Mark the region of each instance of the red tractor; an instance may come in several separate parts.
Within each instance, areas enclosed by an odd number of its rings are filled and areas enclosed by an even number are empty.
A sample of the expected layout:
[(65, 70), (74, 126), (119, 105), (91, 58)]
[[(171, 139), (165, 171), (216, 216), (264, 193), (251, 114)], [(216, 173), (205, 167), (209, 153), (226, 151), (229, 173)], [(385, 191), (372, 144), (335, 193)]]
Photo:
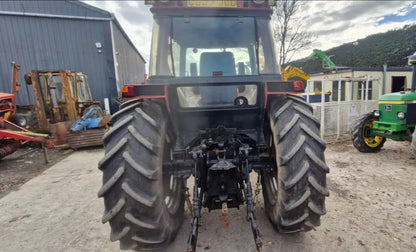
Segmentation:
[[(266, 214), (277, 231), (287, 233), (313, 230), (320, 225), (320, 217), (325, 214), (325, 199), (329, 194), (326, 182), (326, 175), (329, 171), (324, 155), (326, 144), (319, 136), (320, 122), (314, 117), (312, 107), (299, 95), (303, 92), (303, 87), (296, 82), (283, 81), (275, 51), (275, 45), (270, 27), (273, 0), (185, 1), (181, 0), (169, 1), (151, 1), (154, 21), (149, 80), (143, 85), (130, 85), (123, 88), (123, 100), (129, 100), (121, 104), (120, 109), (112, 118), (114, 127), (104, 135), (105, 155), (98, 165), (103, 172), (103, 185), (97, 195), (104, 197), (105, 211), (102, 221), (111, 225), (111, 241), (119, 240), (122, 249), (157, 249), (168, 245), (175, 237), (184, 219), (184, 203), (188, 197), (186, 191), (187, 179), (193, 179), (192, 226), (188, 241), (188, 251), (195, 251), (202, 208), (222, 210), (224, 226), (227, 222), (228, 209), (245, 205), (256, 248), (260, 252), (262, 244), (255, 218), (255, 198), (262, 186)], [(257, 190), (252, 190), (249, 173), (258, 173)]]

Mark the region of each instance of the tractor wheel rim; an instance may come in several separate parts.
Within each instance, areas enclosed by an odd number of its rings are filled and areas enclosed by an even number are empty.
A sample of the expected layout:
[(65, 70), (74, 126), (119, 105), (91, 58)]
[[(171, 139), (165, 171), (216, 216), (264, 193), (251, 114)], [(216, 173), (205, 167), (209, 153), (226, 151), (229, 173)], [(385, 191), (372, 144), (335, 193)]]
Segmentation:
[(364, 140), (367, 146), (371, 147), (372, 148), (378, 147), (382, 142), (383, 141), (383, 137), (379, 136), (371, 136), (369, 135), (371, 131), (373, 128), (374, 119), (367, 121), (364, 126)]
[(180, 202), (180, 186), (179, 179), (173, 175), (169, 175), (171, 176), (164, 176), (164, 191), (165, 189), (164, 196), (164, 202), (166, 207), (171, 214), (172, 214), (176, 213), (178, 206), (179, 208)]
[(181, 192), (180, 179), (172, 174), (163, 174), (164, 202), (166, 207), (168, 211), (172, 214), (176, 213), (177, 209), (180, 205), (180, 196)]

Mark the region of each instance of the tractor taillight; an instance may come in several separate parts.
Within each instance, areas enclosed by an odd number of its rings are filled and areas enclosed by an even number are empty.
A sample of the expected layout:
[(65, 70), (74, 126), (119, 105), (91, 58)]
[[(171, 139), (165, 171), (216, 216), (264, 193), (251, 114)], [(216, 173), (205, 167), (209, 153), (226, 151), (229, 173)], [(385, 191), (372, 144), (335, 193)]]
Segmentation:
[(293, 84), (294, 92), (304, 92), (303, 83), (302, 81), (294, 81)]
[(122, 97), (133, 97), (135, 95), (134, 92), (134, 86), (125, 85), (124, 87), (123, 85), (122, 93)]

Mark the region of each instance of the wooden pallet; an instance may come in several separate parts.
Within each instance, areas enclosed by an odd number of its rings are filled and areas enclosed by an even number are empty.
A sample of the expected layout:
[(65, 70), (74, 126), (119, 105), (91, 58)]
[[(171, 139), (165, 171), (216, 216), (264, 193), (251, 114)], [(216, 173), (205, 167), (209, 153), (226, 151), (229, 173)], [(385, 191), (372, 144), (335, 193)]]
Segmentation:
[(73, 132), (68, 132), (67, 138), (67, 142), (69, 146), (73, 149), (96, 146), (102, 146), (103, 144), (103, 139), (104, 133), (108, 130), (104, 128), (99, 128), (101, 129), (95, 129), (85, 130)]

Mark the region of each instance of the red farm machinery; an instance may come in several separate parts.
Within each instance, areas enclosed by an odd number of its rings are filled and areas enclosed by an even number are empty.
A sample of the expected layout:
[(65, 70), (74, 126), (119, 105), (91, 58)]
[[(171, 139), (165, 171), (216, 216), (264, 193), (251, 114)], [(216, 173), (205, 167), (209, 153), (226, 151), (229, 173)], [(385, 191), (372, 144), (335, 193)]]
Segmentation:
[(0, 93), (0, 159), (14, 152), (22, 145), (29, 141), (36, 142), (40, 142), (45, 150), (45, 161), (48, 162), (47, 153), (45, 148), (50, 148), (53, 146), (52, 141), (48, 139), (48, 135), (36, 133), (32, 132), (25, 128), (15, 124), (16, 123), (11, 122), (16, 113), (16, 95), (19, 90), (20, 85), (18, 82), (18, 74), (20, 67), (17, 63), (13, 62), (12, 65), (12, 84), (11, 93)]

